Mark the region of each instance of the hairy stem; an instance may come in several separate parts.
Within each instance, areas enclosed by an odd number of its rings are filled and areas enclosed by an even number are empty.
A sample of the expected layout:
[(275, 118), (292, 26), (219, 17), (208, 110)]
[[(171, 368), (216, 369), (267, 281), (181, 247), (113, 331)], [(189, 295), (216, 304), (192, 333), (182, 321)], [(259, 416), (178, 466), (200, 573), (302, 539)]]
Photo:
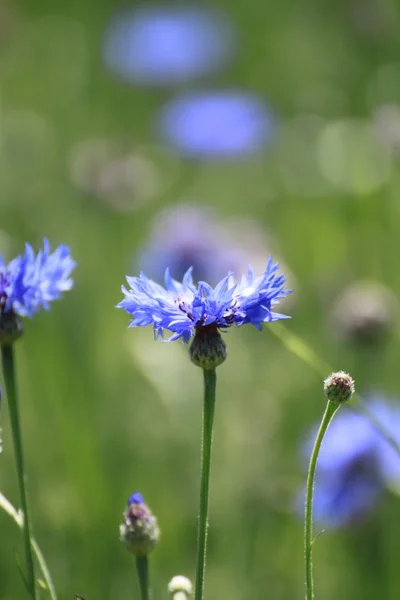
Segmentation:
[(136, 556), (136, 567), (138, 578), (139, 583), (140, 595), (141, 600), (150, 600), (149, 578), (148, 565), (148, 560), (147, 556)]
[(324, 436), (332, 419), (339, 406), (329, 400), (319, 428), (310, 459), (306, 488), (305, 522), (304, 531), (304, 545), (305, 567), (306, 600), (314, 600), (313, 582), (312, 561), (312, 546), (313, 542), (312, 535), (312, 528), (313, 496), (315, 472), (319, 453)]

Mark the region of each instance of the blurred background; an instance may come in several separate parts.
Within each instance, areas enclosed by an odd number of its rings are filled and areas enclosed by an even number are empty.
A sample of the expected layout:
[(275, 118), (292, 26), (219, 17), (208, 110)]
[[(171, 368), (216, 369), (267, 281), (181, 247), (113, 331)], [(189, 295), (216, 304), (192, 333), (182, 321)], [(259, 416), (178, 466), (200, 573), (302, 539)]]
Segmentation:
[[(174, 574), (194, 575), (199, 480), (202, 372), (189, 364), (186, 345), (153, 343), (151, 329), (127, 329), (129, 316), (116, 308), (126, 274), (137, 275), (141, 268), (158, 281), (169, 264), (176, 279), (192, 264), (195, 276), (214, 284), (231, 268), (238, 274), (249, 264), (260, 274), (270, 253), (279, 261), (294, 292), (279, 308), (293, 318), (285, 325), (334, 367), (352, 372), (359, 390), (375, 394), (395, 410), (398, 400), (399, 335), (396, 298), (400, 290), (400, 170), (400, 27), (398, 3), (385, 0), (260, 3), (221, 0), (210, 3), (118, 3), (110, 0), (0, 2), (0, 252), (7, 261), (22, 251), (25, 240), (38, 248), (44, 235), (54, 246), (66, 242), (78, 264), (73, 292), (28, 323), (16, 352), (34, 532), (49, 563), (61, 600), (80, 594), (87, 600), (126, 600), (137, 596), (134, 562), (117, 538), (128, 495), (139, 489), (159, 520), (163, 538), (150, 558), (154, 599), (167, 598), (166, 584)], [(212, 475), (211, 518), (206, 593), (208, 598), (284, 600), (303, 597), (302, 517), (298, 497), (305, 482), (304, 442), (324, 409), (321, 375), (288, 351), (272, 333), (273, 323), (261, 333), (249, 327), (232, 330), (225, 336), (230, 357), (220, 369)], [(395, 599), (399, 598), (400, 504), (394, 475), (390, 492), (368, 454), (356, 451), (356, 467), (373, 478), (377, 494), (361, 500), (319, 538), (315, 548), (316, 591), (319, 598)], [(19, 531), (6, 514), (0, 513), (0, 598), (10, 600), (26, 597), (14, 556), (23, 554)], [(17, 506), (18, 499), (7, 411), (3, 402), (0, 490)]]

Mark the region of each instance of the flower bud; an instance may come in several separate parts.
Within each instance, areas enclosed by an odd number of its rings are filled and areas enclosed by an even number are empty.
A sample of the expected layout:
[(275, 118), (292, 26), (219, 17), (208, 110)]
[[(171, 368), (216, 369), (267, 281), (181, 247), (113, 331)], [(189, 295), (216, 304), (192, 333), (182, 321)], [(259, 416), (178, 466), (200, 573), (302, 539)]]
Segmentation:
[(332, 402), (337, 404), (341, 404), (350, 400), (355, 390), (355, 386), (354, 381), (350, 375), (343, 371), (339, 371), (331, 374), (324, 381), (324, 392), (326, 397)]
[(212, 325), (207, 326), (200, 326), (196, 327), (196, 332), (190, 347), (189, 352), (190, 358), (193, 363), (205, 370), (209, 370), (214, 369), (225, 361), (227, 355), (226, 346), (216, 326)]
[(187, 600), (192, 593), (192, 585), (190, 580), (184, 576), (174, 576), (168, 586), (168, 590), (173, 600)]
[(23, 331), (22, 319), (12, 310), (5, 312), (7, 313), (2, 312), (2, 308), (0, 305), (0, 345), (10, 345), (18, 339), (22, 335)]
[(124, 544), (128, 550), (137, 556), (143, 556), (148, 554), (155, 547), (159, 540), (160, 534), (156, 518), (145, 503), (143, 498), (140, 493), (136, 492), (128, 499), (128, 505), (124, 513), (124, 523), (120, 525), (120, 539)]

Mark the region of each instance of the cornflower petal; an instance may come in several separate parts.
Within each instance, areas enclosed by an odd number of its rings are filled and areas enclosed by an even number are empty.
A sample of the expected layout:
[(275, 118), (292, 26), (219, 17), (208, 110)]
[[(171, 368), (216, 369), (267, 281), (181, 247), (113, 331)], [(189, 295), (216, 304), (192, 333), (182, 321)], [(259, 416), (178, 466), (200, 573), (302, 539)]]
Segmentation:
[(52, 254), (48, 240), (43, 238), (43, 248), (36, 255), (31, 245), (26, 242), (25, 253), (15, 258), (7, 266), (1, 257), (0, 264), (0, 314), (12, 311), (20, 316), (27, 316), (32, 317), (40, 308), (49, 309), (51, 301), (59, 298), (63, 292), (72, 288), (73, 282), (70, 276), (76, 264), (71, 258), (69, 248), (61, 244)]
[(190, 267), (184, 275), (183, 278), (182, 282), (182, 286), (186, 289), (193, 291), (193, 276), (192, 278), (193, 267)]
[(192, 267), (185, 273), (182, 282), (175, 280), (167, 267), (165, 274), (165, 288), (148, 279), (142, 272), (139, 277), (126, 277), (130, 288), (121, 287), (125, 298), (116, 306), (123, 309), (134, 318), (129, 326), (145, 326), (153, 323), (155, 338), (162, 337), (165, 329), (171, 331), (172, 335), (167, 341), (181, 340), (187, 343), (199, 328), (213, 326), (219, 329), (227, 329), (234, 324), (238, 326), (249, 323), (261, 330), (262, 323), (290, 317), (272, 312), (272, 305), (277, 303), (291, 291), (284, 290), (285, 278), (282, 274), (277, 276), (278, 267), (270, 257), (265, 272), (261, 277), (255, 278), (252, 270), (249, 265), (247, 276), (242, 276), (240, 282), (234, 282), (232, 272), (225, 276), (214, 289), (206, 281), (201, 281), (195, 287), (192, 277)]

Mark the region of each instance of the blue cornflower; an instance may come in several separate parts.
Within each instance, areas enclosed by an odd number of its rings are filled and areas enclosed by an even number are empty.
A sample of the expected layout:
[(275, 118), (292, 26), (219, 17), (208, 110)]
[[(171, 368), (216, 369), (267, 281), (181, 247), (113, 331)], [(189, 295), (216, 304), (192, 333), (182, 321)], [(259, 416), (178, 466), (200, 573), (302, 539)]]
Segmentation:
[(125, 297), (117, 306), (127, 311), (133, 318), (130, 327), (153, 325), (155, 337), (163, 336), (164, 329), (170, 330), (173, 334), (168, 341), (173, 341), (181, 338), (185, 343), (200, 330), (208, 328), (225, 330), (234, 324), (238, 326), (250, 323), (261, 330), (261, 323), (287, 318), (287, 316), (273, 312), (272, 307), (288, 294), (291, 290), (284, 290), (285, 277), (277, 274), (279, 264), (273, 264), (271, 257), (262, 276), (255, 278), (252, 270), (249, 266), (247, 277), (243, 276), (240, 282), (233, 283), (232, 274), (228, 274), (214, 289), (207, 282), (200, 281), (197, 286), (193, 283), (191, 267), (185, 274), (181, 283), (172, 278), (168, 268), (165, 273), (165, 289), (148, 278), (142, 273), (137, 277), (127, 277), (127, 281), (130, 286), (129, 290), (122, 286)]
[(43, 239), (43, 249), (35, 255), (33, 248), (26, 243), (25, 252), (6, 264), (0, 255), (0, 316), (11, 312), (22, 317), (26, 316), (30, 317), (41, 308), (49, 310), (49, 302), (59, 298), (62, 292), (71, 289), (73, 282), (70, 275), (76, 264), (71, 258), (69, 248), (62, 244), (51, 254), (48, 240)]
[[(400, 480), (400, 457), (364, 416), (344, 408), (334, 418), (324, 438), (317, 465), (314, 495), (314, 518), (320, 525), (332, 528), (342, 527), (361, 520), (374, 508), (386, 487), (399, 488)], [(400, 405), (389, 404), (382, 396), (371, 396), (367, 400), (370, 409), (399, 443), (400, 419)], [(307, 460), (315, 437), (315, 429), (308, 444), (307, 442)]]

